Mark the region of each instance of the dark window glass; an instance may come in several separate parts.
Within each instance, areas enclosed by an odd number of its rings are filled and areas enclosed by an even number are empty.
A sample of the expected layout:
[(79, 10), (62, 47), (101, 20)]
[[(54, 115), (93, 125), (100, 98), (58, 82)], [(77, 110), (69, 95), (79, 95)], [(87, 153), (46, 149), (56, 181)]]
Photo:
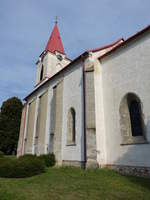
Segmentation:
[(71, 109), (72, 117), (72, 141), (75, 142), (75, 110), (73, 109)]
[(42, 66), (40, 76), (40, 82), (43, 78), (43, 72), (44, 68), (43, 70), (43, 64)]
[(140, 103), (135, 100), (132, 100), (129, 105), (130, 118), (131, 122), (132, 134), (132, 136), (142, 136), (142, 125), (141, 114)]

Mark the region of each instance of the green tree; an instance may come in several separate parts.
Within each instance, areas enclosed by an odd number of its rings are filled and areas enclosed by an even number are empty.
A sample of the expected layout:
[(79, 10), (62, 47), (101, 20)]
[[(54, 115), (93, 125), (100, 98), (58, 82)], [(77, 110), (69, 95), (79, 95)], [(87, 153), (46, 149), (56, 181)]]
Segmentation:
[(20, 99), (16, 97), (13, 97), (3, 102), (0, 113), (0, 151), (2, 151), (6, 154), (8, 155), (12, 154), (16, 154), (17, 148), (17, 144), (19, 135), (19, 131), (20, 127), (21, 116), (23, 105)]

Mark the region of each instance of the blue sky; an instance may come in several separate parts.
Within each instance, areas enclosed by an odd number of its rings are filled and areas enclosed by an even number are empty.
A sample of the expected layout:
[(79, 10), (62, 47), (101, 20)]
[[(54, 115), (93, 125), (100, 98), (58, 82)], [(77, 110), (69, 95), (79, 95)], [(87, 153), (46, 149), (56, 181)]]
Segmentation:
[(87, 49), (95, 48), (111, 42), (121, 37), (126, 38), (148, 25), (150, 22), (150, 0), (92, 0), (43, 0), (0, 0), (0, 81), (0, 104), (9, 97), (16, 96), (22, 99), (33, 89), (35, 78), (36, 65), (35, 64), (40, 54), (44, 49), (54, 24), (56, 14), (58, 17), (58, 24), (65, 50), (69, 58), (73, 59)]

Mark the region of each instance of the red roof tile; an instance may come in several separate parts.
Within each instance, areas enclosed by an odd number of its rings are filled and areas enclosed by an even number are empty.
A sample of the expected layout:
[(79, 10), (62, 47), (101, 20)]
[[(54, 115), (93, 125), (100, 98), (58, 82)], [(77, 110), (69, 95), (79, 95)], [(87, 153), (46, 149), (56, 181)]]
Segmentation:
[(63, 46), (60, 35), (57, 24), (57, 22), (54, 27), (50, 37), (46, 46), (45, 51), (49, 51), (53, 53), (55, 53), (55, 51), (57, 51), (63, 54), (65, 54)]

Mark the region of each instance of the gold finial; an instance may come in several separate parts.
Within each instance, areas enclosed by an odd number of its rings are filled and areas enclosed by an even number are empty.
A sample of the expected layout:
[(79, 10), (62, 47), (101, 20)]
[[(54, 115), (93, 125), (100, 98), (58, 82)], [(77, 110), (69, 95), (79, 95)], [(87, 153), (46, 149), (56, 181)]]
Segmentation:
[(55, 22), (57, 25), (58, 21), (58, 17), (56, 16)]

